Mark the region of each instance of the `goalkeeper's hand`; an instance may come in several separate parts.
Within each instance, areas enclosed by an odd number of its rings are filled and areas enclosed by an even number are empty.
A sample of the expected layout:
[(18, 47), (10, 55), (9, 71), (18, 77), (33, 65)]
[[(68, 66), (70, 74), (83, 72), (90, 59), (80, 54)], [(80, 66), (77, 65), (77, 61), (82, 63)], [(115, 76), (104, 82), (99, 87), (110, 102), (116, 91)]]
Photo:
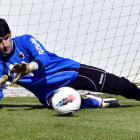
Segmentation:
[(7, 75), (3, 75), (0, 79), (0, 89), (4, 83), (5, 85), (6, 80), (7, 82), (8, 76)]
[(35, 70), (35, 66), (34, 65), (30, 63), (28, 64), (23, 61), (23, 62), (20, 63), (22, 64), (17, 63), (16, 62), (11, 70), (10, 68), (10, 72), (7, 74), (10, 76), (14, 73), (16, 73), (15, 76), (12, 81), (12, 84), (15, 84), (18, 80), (26, 75), (33, 70)]

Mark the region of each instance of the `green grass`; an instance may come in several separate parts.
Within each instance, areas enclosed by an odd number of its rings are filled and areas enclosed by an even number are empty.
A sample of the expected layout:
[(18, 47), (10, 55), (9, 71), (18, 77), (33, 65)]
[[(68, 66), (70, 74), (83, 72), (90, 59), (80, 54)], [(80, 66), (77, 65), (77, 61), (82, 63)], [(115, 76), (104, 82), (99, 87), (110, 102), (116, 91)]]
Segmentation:
[(58, 115), (54, 110), (50, 110), (45, 108), (39, 103), (37, 99), (33, 97), (29, 97), (3, 98), (0, 104), (0, 140), (140, 140), (140, 103), (133, 100), (128, 100), (120, 96), (116, 96), (121, 102), (121, 107), (117, 108), (113, 108), (91, 109), (87, 109), (79, 110), (74, 116), (70, 117), (63, 117)]

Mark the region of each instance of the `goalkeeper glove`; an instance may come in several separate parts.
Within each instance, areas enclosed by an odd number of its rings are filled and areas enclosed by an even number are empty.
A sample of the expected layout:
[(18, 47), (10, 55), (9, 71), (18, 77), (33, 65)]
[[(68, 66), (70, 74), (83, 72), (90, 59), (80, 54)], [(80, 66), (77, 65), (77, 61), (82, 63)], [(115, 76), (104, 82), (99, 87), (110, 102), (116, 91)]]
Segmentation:
[(26, 75), (32, 71), (35, 70), (35, 66), (31, 63), (28, 64), (23, 61), (23, 62), (20, 63), (22, 64), (16, 63), (14, 64), (13, 68), (11, 68), (9, 73), (8, 74), (10, 77), (13, 73), (17, 73), (16, 74), (12, 81), (12, 84), (15, 84), (18, 80)]
[(0, 79), (0, 89), (4, 83), (5, 85), (6, 80), (7, 82), (8, 76), (7, 75), (3, 75)]

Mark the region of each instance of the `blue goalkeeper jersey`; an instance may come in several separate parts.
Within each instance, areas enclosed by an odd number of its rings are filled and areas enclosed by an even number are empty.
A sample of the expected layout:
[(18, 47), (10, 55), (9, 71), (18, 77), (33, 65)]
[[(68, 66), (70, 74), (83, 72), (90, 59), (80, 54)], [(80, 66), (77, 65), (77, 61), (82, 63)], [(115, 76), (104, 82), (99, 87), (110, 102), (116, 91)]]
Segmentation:
[[(46, 106), (46, 100), (50, 94), (51, 94), (57, 89), (63, 86), (67, 85), (75, 80), (78, 74), (80, 63), (77, 62), (67, 58), (59, 57), (56, 54), (46, 51), (42, 44), (33, 37), (30, 35), (25, 35), (17, 37), (16, 37), (12, 39), (13, 43), (13, 47), (12, 51), (8, 56), (4, 56), (0, 55), (0, 65), (1, 63), (0, 70), (0, 77), (5, 74), (7, 75), (10, 69), (10, 67), (12, 67), (14, 63), (20, 63), (24, 60), (26, 63), (35, 62), (38, 66), (38, 70), (33, 71), (19, 80), (17, 84), (22, 86), (32, 92), (39, 100), (42, 104)], [(4, 86), (3, 84), (3, 86), (0, 90), (0, 97), (1, 99), (3, 95), (2, 93)], [(10, 81), (14, 78), (14, 74), (7, 79)]]

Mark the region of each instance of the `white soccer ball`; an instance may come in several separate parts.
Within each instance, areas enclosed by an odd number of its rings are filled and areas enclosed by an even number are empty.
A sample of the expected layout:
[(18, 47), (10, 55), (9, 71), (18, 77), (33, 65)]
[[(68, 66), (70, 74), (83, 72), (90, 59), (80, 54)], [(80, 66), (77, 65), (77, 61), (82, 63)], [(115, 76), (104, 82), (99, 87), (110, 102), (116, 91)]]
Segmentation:
[(74, 114), (79, 110), (81, 103), (81, 99), (80, 95), (75, 89), (68, 87), (61, 87), (63, 88), (59, 88), (58, 91), (57, 89), (52, 99), (52, 106), (55, 111), (60, 115), (69, 115), (67, 116)]

